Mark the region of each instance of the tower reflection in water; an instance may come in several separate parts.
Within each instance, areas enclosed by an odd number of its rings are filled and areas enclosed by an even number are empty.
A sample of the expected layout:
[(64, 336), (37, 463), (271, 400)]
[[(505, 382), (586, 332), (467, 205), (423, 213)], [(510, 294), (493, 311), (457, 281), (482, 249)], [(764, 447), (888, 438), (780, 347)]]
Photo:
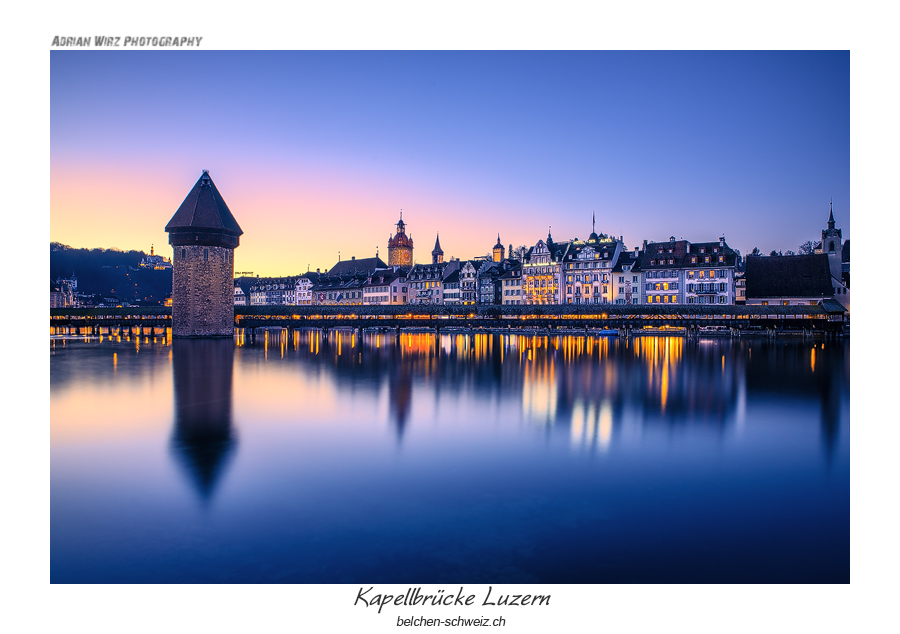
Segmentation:
[(174, 426), (171, 441), (172, 453), (185, 472), (203, 502), (209, 503), (235, 452), (237, 443), (232, 422), (232, 386), (235, 343), (232, 339), (174, 339), (172, 353), (174, 393)]

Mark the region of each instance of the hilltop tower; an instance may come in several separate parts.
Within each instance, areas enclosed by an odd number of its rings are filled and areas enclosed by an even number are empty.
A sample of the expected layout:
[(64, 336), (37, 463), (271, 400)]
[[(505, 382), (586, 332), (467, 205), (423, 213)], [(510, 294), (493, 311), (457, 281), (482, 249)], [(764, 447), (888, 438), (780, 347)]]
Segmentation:
[(439, 239), (439, 234), (437, 234), (436, 239), (435, 246), (432, 252), (432, 264), (442, 263), (443, 259), (444, 253), (440, 246)]
[(389, 237), (388, 246), (388, 266), (397, 266), (410, 267), (413, 263), (413, 241), (411, 236), (407, 236), (405, 230), (406, 226), (402, 219), (402, 210), (396, 228), (396, 233), (393, 237)]
[(233, 253), (243, 232), (233, 216), (209, 175), (205, 170), (165, 228), (169, 235), (169, 242), (173, 247), (173, 290), (172, 325), (174, 337), (232, 337), (234, 322), (233, 288), (234, 266)]
[(493, 247), (493, 262), (499, 262), (503, 260), (505, 255), (505, 248), (501, 242), (499, 234), (498, 235), (497, 243)]

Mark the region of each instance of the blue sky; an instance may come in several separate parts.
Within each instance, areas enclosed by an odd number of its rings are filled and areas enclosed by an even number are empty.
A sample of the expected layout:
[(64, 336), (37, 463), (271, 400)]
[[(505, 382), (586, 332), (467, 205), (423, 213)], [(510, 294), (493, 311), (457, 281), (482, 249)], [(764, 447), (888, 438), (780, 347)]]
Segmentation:
[(820, 234), (833, 197), (837, 223), (850, 238), (850, 52), (433, 52), (51, 51), (51, 239), (78, 246), (142, 248), (166, 243), (163, 228), (203, 169), (208, 169), (245, 232), (236, 267), (271, 276), (331, 266), (339, 253), (363, 257), (386, 251), (386, 241), (401, 208), (416, 242), (416, 260), (426, 262), (438, 230), (446, 254), (466, 258), (488, 252), (499, 232), (504, 244), (534, 244), (552, 224), (555, 240), (588, 236), (593, 211), (600, 231), (623, 236), (628, 247), (674, 235), (698, 242), (714, 240), (724, 233), (734, 249), (793, 249)]

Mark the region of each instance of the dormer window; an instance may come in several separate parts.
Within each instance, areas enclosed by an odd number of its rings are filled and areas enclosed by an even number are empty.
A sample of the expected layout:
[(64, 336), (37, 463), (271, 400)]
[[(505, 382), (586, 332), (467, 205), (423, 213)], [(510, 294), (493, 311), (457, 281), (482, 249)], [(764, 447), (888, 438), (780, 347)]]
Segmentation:
[(718, 247), (714, 247), (713, 250), (714, 253), (717, 253), (718, 251)]
[(656, 261), (652, 259), (650, 261), (650, 265), (655, 265), (656, 263)]
[(710, 258), (709, 256), (705, 256), (704, 261), (705, 263), (709, 263), (710, 262)]
[(724, 262), (724, 255), (719, 255), (718, 260), (720, 262)]
[(692, 256), (691, 261), (691, 263), (696, 264), (697, 262), (697, 256)]
[(700, 253), (703, 254), (705, 253), (705, 248), (703, 247), (702, 246), (699, 250)]
[(673, 249), (671, 248), (669, 248), (668, 251), (668, 253), (673, 253)]
[(668, 264), (673, 265), (674, 263), (674, 259), (669, 259), (668, 262)]

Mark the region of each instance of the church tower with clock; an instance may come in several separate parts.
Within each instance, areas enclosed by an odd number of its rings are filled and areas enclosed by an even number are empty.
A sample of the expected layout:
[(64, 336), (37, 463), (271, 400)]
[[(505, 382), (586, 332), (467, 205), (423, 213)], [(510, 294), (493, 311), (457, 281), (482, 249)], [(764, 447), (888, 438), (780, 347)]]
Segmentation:
[(412, 267), (413, 263), (413, 241), (411, 237), (406, 235), (406, 226), (402, 219), (402, 210), (396, 228), (396, 234), (388, 239), (388, 266)]

